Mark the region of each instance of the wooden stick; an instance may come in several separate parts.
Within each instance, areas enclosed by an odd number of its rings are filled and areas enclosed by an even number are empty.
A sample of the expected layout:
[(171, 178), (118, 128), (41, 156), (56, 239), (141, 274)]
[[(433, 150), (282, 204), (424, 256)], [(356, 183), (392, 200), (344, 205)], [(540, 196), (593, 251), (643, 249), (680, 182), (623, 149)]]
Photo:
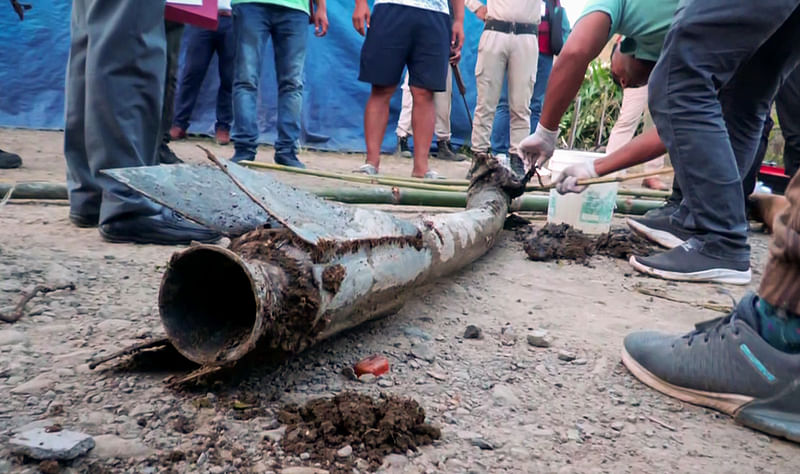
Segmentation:
[(662, 290), (646, 288), (639, 285), (635, 285), (634, 290), (644, 295), (658, 298), (673, 302), (691, 305), (700, 308), (707, 309), (724, 313), (729, 313), (733, 310), (733, 305), (727, 305), (715, 303), (708, 303), (688, 301), (665, 294)]
[(135, 344), (121, 350), (100, 358), (94, 359), (88, 365), (89, 369), (94, 369), (101, 364), (120, 357), (137, 353), (145, 349), (168, 345), (169, 343), (169, 339), (165, 337), (157, 339)]
[(38, 294), (41, 293), (43, 294), (64, 289), (74, 290), (75, 286), (72, 282), (64, 285), (55, 286), (37, 285), (30, 293), (23, 293), (23, 295), (12, 314), (8, 315), (4, 315), (0, 313), (0, 321), (3, 321), (7, 323), (14, 323), (23, 317), (26, 304)]
[(664, 428), (674, 432), (678, 430), (674, 427), (652, 416), (648, 416), (648, 419), (652, 422)]
[[(659, 175), (672, 173), (674, 170), (670, 167), (666, 167), (655, 171), (635, 173), (617, 177), (609, 176), (579, 180), (576, 184), (579, 186), (620, 182), (644, 178)], [(525, 191), (536, 190), (548, 190), (556, 187), (556, 183), (551, 183), (544, 186), (527, 186)]]

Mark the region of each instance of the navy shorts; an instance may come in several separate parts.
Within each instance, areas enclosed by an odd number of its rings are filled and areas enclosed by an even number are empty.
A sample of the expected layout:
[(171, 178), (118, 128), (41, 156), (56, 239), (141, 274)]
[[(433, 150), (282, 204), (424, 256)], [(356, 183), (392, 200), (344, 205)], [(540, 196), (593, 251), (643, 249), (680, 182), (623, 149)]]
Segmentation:
[(375, 6), (370, 19), (370, 25), (361, 51), (360, 62), (359, 80), (378, 86), (397, 86), (401, 80), (404, 67), (409, 67), (409, 85), (437, 92), (445, 91), (450, 52), (451, 22), (448, 14), (403, 5), (382, 3)]

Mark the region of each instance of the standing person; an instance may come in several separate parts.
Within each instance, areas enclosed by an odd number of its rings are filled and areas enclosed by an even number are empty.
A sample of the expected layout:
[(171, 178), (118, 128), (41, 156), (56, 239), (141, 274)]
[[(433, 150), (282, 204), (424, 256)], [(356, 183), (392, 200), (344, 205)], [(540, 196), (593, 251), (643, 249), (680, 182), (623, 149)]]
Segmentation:
[[(683, 271), (691, 259), (708, 259), (711, 252), (722, 251), (727, 258), (730, 248), (744, 251), (743, 198), (735, 153), (755, 154), (765, 117), (782, 81), (800, 62), (800, 0), (765, 0), (759, 3), (759, 15), (753, 15), (753, 3), (743, 0), (687, 0), (678, 11), (650, 83), (650, 105), (656, 127), (673, 160), (684, 165), (677, 172), (685, 198), (692, 203), (694, 223), (705, 234), (670, 252), (654, 257), (653, 266), (675, 265)], [(729, 316), (698, 325), (696, 330), (682, 337), (651, 332), (635, 333), (626, 337), (622, 354), (624, 364), (640, 381), (672, 397), (725, 412), (748, 427), (800, 442), (800, 178), (795, 174), (786, 192), (789, 205), (773, 222), (775, 232), (758, 294), (743, 297)], [(718, 89), (730, 86), (738, 100), (737, 121), (724, 120)]]
[(371, 92), (365, 108), (364, 127), (367, 152), (366, 163), (356, 171), (368, 174), (377, 174), (380, 166), (380, 149), (388, 122), (390, 101), (401, 78), (404, 67), (408, 67), (409, 85), (413, 99), (412, 124), (415, 140), (412, 176), (422, 178), (436, 178), (440, 175), (428, 168), (428, 155), (434, 132), (435, 117), (434, 93), (447, 90), (447, 76), (450, 62), (458, 63), (464, 38), (463, 23), (464, 11), (463, 0), (450, 0), (450, 9), (447, 0), (376, 0), (372, 14), (366, 0), (356, 0), (352, 19), (355, 30), (366, 37), (361, 50), (359, 80), (371, 84)]
[(164, 0), (119, 0), (115, 2), (96, 0), (74, 0), (72, 7), (70, 53), (67, 68), (64, 150), (66, 160), (71, 222), (80, 227), (99, 226), (100, 235), (110, 242), (125, 242), (171, 244), (187, 244), (193, 241), (207, 242), (217, 240), (219, 234), (187, 221), (102, 173), (105, 169), (156, 165), (166, 66)]
[(157, 151), (158, 155), (158, 161), (162, 164), (174, 164), (184, 162), (169, 148), (169, 142), (172, 137), (169, 129), (173, 117), (179, 58), (181, 44), (181, 40), (184, 30), (184, 24), (165, 20), (166, 44), (167, 57), (166, 74), (160, 131), (161, 140)]
[[(544, 0), (542, 4), (545, 9), (540, 22), (538, 38), (539, 50), (535, 80), (530, 105), (530, 133), (533, 133), (540, 116), (548, 81), (552, 68), (555, 56), (559, 53), (570, 32), (570, 24), (565, 11), (558, 0)], [(507, 81), (504, 81), (503, 87), (496, 111), (491, 133), (491, 149), (494, 154), (507, 155), (510, 147), (508, 96), (508, 88)]]
[(779, 126), (784, 139), (783, 159), (786, 176), (794, 176), (800, 168), (800, 67), (797, 67), (788, 77), (779, 90), (775, 100)]
[(311, 13), (308, 0), (233, 0), (233, 26), (236, 49), (235, 57), (233, 93), (234, 126), (232, 135), (235, 151), (232, 161), (255, 160), (259, 134), (257, 110), (262, 61), (266, 42), (271, 38), (273, 42), (275, 67), (278, 85), (278, 105), (277, 120), (278, 138), (275, 144), (274, 161), (279, 164), (301, 168), (306, 167), (297, 157), (297, 143), (299, 138), (302, 108), (303, 74), (306, 52), (309, 15), (315, 26), (315, 35), (320, 38), (327, 33), (328, 27), (326, 0), (314, 0), (315, 9)]
[[(22, 164), (22, 158), (17, 154), (1, 150), (0, 151), (0, 169), (11, 169), (20, 167)], [(12, 7), (19, 17), (20, 21), (24, 21), (24, 11), (31, 8), (31, 5), (21, 4), (15, 0), (11, 0)]]
[(541, 0), (488, 0), (488, 5), (484, 5), (478, 0), (467, 0), (467, 7), (485, 22), (485, 26), (480, 40), (476, 68), (477, 102), (475, 112), (471, 142), (472, 151), (477, 155), (491, 153), (491, 135), (495, 112), (501, 93), (504, 77), (507, 77), (510, 115), (510, 145), (509, 150), (512, 169), (519, 174), (524, 174), (523, 164), (518, 151), (519, 144), (530, 132), (530, 104), (536, 75), (539, 50), (537, 34), (541, 16)]
[(177, 99), (175, 105), (176, 112), (169, 135), (175, 140), (185, 138), (199, 93), (212, 57), (216, 54), (218, 61), (219, 88), (217, 93), (215, 135), (216, 142), (220, 145), (227, 145), (230, 141), (230, 130), (233, 119), (233, 108), (232, 97), (235, 48), (232, 13), (230, 0), (221, 0), (218, 4), (219, 20), (217, 30), (213, 31), (193, 26), (187, 26), (185, 37), (186, 45), (186, 57), (184, 67), (181, 72)]
[[(452, 70), (448, 67), (446, 85), (446, 92), (434, 92), (434, 107), (436, 115), (435, 126), (435, 134), (437, 141), (437, 152), (434, 156), (440, 160), (461, 162), (466, 160), (465, 155), (453, 152), (450, 141), (451, 135), (450, 119), (452, 95)], [(398, 151), (402, 157), (412, 158), (412, 153), (408, 143), (409, 137), (413, 135), (412, 122), (413, 98), (408, 84), (410, 75), (406, 73), (402, 88), (401, 112), (398, 121), (396, 132), (398, 140)]]

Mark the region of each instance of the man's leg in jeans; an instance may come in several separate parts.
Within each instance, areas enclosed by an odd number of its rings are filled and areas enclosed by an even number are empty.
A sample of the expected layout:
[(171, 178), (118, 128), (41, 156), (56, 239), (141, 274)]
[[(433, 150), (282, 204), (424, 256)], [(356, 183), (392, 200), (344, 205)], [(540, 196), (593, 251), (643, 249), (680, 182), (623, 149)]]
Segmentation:
[(175, 107), (175, 98), (181, 41), (184, 30), (184, 24), (165, 20), (165, 26), (167, 53), (166, 75), (160, 127), (160, 133), (161, 139), (157, 152), (157, 161), (164, 163), (175, 163), (180, 162), (168, 146), (171, 138), (169, 132), (173, 119)]
[(530, 119), (530, 134), (534, 133), (540, 117), (549, 78), (553, 65), (553, 56), (540, 53), (538, 59), (536, 77), (530, 105), (531, 114)]
[[(642, 382), (670, 396), (692, 403), (716, 409), (733, 416), (736, 421), (752, 428), (800, 442), (800, 262), (800, 179), (796, 175), (786, 192), (790, 206), (775, 220), (776, 230), (758, 296), (750, 294), (742, 298), (729, 316), (698, 324), (696, 330), (681, 337), (649, 332), (634, 333), (626, 337), (622, 357), (624, 365)], [(745, 32), (769, 38), (751, 58), (762, 63), (768, 73), (767, 63), (787, 73), (797, 62), (795, 55), (782, 53), (772, 39), (779, 38), (781, 43), (796, 44), (800, 28), (800, 2), (789, 3), (774, 1), (760, 7), (774, 15), (771, 22), (761, 18), (752, 25), (739, 25), (751, 4), (743, 0), (727, 1), (725, 13), (734, 14), (725, 24), (705, 23), (705, 30), (696, 32), (699, 41)], [(739, 79), (748, 77), (748, 72), (734, 64), (725, 65), (718, 73), (735, 70)], [(766, 75), (761, 85), (769, 86), (773, 76)], [(681, 28), (681, 17), (679, 13), (674, 27)], [(692, 74), (703, 75), (704, 71), (696, 70)], [(731, 129), (742, 130), (738, 123)], [(700, 135), (708, 132), (698, 129)]]
[[(773, 0), (769, 15), (753, 16), (750, 8), (744, 4), (722, 5), (721, 1), (690, 1), (677, 10), (673, 26), (667, 36), (664, 49), (650, 79), (650, 111), (674, 164), (688, 213), (681, 223), (670, 220), (673, 225), (691, 233), (685, 245), (652, 257), (633, 257), (630, 262), (638, 270), (661, 278), (745, 284), (750, 278), (747, 227), (741, 181), (737, 161), (749, 165), (753, 158), (765, 115), (779, 80), (768, 73), (784, 74), (773, 58), (797, 56), (798, 52), (791, 52), (792, 43), (780, 45), (780, 41), (793, 41), (793, 32), (786, 30), (770, 41), (771, 50), (761, 47), (775, 26), (788, 18), (796, 4), (796, 0)], [(735, 86), (738, 113), (734, 119), (725, 114), (718, 96), (720, 83)], [(717, 35), (707, 35), (708, 30), (721, 32)]]
[(180, 75), (178, 92), (175, 107), (176, 112), (173, 124), (184, 130), (188, 129), (192, 112), (194, 108), (205, 76), (209, 65), (214, 53), (213, 44), (213, 32), (199, 27), (188, 25), (186, 29), (185, 37), (186, 47), (185, 63)]
[(508, 87), (507, 78), (504, 77), (502, 90), (495, 112), (494, 120), (492, 125), (491, 136), (491, 151), (495, 154), (507, 154), (510, 146), (510, 120), (508, 106)]
[(786, 174), (793, 177), (800, 168), (800, 67), (797, 67), (786, 79), (776, 97), (776, 106), (780, 128), (785, 141), (783, 158)]
[(64, 151), (67, 167), (67, 183), (69, 192), (70, 220), (76, 225), (83, 227), (97, 226), (103, 189), (93, 178), (89, 165), (86, 138), (85, 114), (86, 106), (86, 63), (88, 47), (87, 13), (89, 0), (75, 0), (72, 7), (71, 22), (71, 36), (70, 52), (67, 67), (67, 75), (65, 101), (65, 118)]
[(259, 134), (257, 113), (258, 105), (258, 90), (260, 79), (260, 70), (264, 46), (270, 33), (270, 20), (266, 5), (258, 3), (238, 3), (233, 6), (234, 35), (236, 52), (235, 57), (233, 92), (233, 102), (234, 124), (232, 134), (235, 150), (232, 161), (255, 160)]
[(220, 21), (218, 29), (215, 36), (215, 44), (218, 60), (218, 69), (220, 84), (217, 96), (216, 111), (216, 119), (215, 130), (221, 130), (230, 131), (233, 120), (232, 101), (233, 75), (235, 59), (235, 45), (232, 16), (220, 16)]
[(275, 146), (275, 161), (280, 164), (304, 167), (296, 156), (302, 110), (303, 74), (308, 34), (308, 16), (300, 10), (269, 6), (272, 16), (272, 38), (274, 47), (276, 72), (278, 87), (278, 136)]

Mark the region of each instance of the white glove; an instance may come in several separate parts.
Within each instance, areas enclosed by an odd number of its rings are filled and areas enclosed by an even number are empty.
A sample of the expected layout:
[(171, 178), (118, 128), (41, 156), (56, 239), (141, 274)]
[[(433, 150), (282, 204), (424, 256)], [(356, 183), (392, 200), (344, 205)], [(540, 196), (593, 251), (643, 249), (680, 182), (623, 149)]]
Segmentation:
[(588, 186), (584, 185), (578, 185), (576, 181), (580, 180), (598, 177), (593, 163), (583, 163), (571, 165), (560, 172), (555, 181), (556, 185), (556, 189), (560, 194), (575, 193), (580, 193)]
[(521, 141), (519, 146), (521, 153), (530, 166), (542, 167), (553, 155), (558, 134), (558, 130), (553, 131), (546, 128), (539, 123), (536, 128), (534, 133)]

